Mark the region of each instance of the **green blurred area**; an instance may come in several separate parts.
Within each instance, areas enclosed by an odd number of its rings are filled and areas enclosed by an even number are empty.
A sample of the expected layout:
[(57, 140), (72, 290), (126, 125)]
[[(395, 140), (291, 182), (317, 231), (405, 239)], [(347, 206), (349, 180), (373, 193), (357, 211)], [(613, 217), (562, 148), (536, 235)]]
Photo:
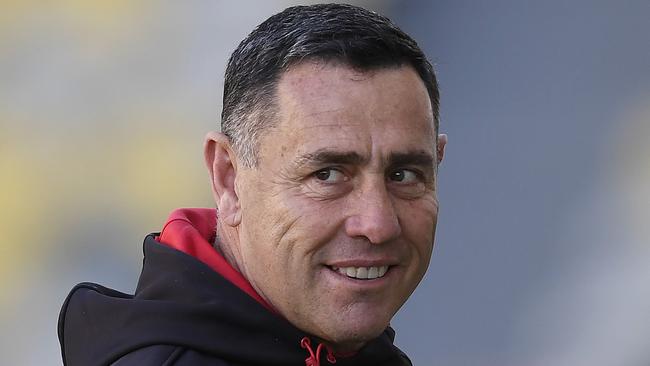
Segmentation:
[[(182, 39), (173, 39), (175, 31), (171, 25), (153, 21), (152, 15), (166, 20), (165, 8), (154, 8), (155, 2), (138, 1), (3, 1), (0, 5), (0, 231), (0, 321), (3, 350), (10, 364), (38, 364), (57, 355), (55, 325), (58, 308), (70, 287), (95, 272), (83, 261), (94, 254), (88, 247), (107, 246), (105, 262), (119, 271), (137, 272), (141, 237), (158, 229), (169, 211), (178, 206), (212, 206), (207, 177), (202, 165), (202, 142), (204, 131), (216, 129), (219, 106), (216, 99), (204, 104), (206, 110), (197, 110), (191, 94), (204, 93), (196, 99), (207, 101), (204, 90), (187, 88), (185, 58), (178, 56), (185, 52)], [(28, 350), (34, 339), (40, 339), (38, 351)], [(108, 282), (118, 282), (116, 273)], [(214, 96), (219, 90), (213, 90), (206, 96)], [(106, 223), (107, 230), (95, 230)], [(127, 258), (124, 265), (116, 264)]]

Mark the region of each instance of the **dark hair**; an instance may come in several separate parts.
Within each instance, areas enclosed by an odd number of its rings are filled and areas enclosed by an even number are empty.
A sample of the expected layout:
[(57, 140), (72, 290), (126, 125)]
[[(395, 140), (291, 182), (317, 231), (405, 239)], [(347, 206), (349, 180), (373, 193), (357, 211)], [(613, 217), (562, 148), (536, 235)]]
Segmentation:
[(343, 63), (361, 71), (406, 65), (412, 66), (419, 75), (427, 89), (432, 105), (435, 131), (438, 131), (439, 117), (439, 94), (437, 82), (432, 66), (415, 41), (385, 17), (359, 7), (341, 4), (322, 4), (318, 5), (290, 7), (264, 21), (244, 39), (230, 57), (225, 74), (221, 130), (230, 140), (243, 163), (249, 167), (257, 165), (257, 143), (263, 130), (273, 125), (275, 117), (275, 97), (277, 83), (282, 73), (292, 65), (308, 59), (315, 59)]

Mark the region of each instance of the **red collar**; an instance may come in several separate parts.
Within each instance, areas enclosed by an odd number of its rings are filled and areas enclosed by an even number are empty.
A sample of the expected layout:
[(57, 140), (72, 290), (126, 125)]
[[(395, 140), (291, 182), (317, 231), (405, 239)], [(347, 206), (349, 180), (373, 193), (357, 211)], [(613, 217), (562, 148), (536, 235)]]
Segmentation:
[(194, 257), (207, 265), (220, 275), (228, 280), (272, 312), (277, 314), (273, 307), (258, 294), (247, 279), (227, 262), (224, 257), (210, 244), (214, 241), (217, 218), (217, 213), (215, 209), (201, 208), (183, 208), (172, 211), (159, 236), (155, 239), (163, 244)]

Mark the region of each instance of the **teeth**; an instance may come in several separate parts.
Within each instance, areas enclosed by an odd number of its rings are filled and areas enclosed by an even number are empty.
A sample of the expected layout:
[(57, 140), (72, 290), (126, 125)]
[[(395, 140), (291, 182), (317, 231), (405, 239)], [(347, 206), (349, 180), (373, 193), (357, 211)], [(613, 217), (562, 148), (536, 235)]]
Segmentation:
[(381, 266), (377, 267), (332, 267), (332, 269), (348, 277), (359, 279), (374, 279), (383, 277), (386, 273), (388, 269), (388, 266)]
[(372, 279), (372, 278), (376, 278), (378, 277), (379, 269), (376, 267), (370, 267), (367, 273), (367, 278)]
[(387, 271), (388, 270), (388, 266), (381, 266), (380, 268), (379, 266), (378, 275), (379, 277), (383, 277)]
[(342, 268), (343, 271), (341, 273), (345, 274), (350, 277), (356, 277), (356, 273), (357, 273), (356, 269), (353, 267), (349, 267), (347, 268)]

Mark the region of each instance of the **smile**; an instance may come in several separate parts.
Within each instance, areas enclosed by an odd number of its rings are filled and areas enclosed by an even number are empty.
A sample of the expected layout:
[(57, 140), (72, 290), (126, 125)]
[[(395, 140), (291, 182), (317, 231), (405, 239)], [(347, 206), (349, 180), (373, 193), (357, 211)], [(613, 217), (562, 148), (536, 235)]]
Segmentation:
[(388, 270), (388, 266), (376, 266), (374, 267), (331, 267), (331, 269), (337, 272), (350, 278), (365, 280), (370, 280), (380, 278), (384, 276)]

